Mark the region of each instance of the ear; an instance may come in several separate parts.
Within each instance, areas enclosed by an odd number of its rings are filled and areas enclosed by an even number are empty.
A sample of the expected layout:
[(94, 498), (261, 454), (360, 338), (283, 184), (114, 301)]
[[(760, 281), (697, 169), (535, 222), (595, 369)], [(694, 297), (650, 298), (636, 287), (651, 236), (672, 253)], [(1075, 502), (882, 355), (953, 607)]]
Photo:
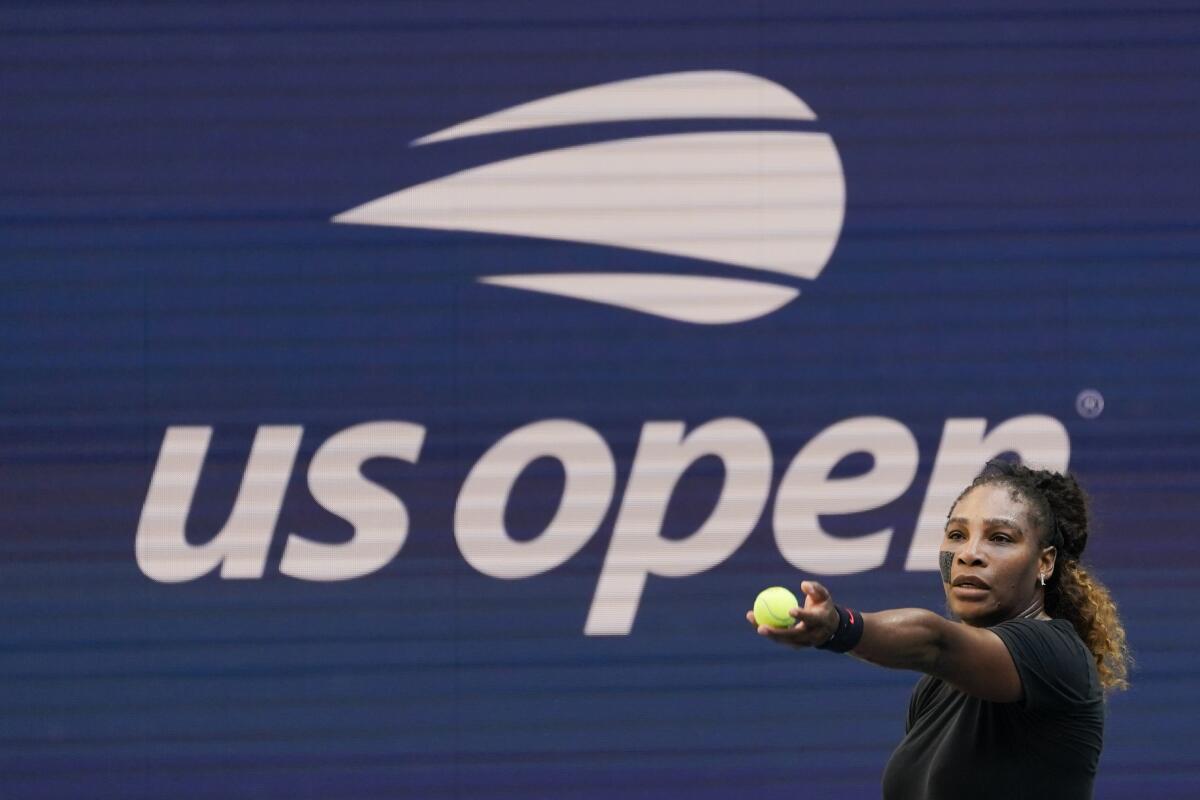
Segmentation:
[(1054, 546), (1049, 546), (1042, 549), (1038, 562), (1039, 574), (1045, 575), (1047, 580), (1053, 574), (1056, 562), (1057, 550)]

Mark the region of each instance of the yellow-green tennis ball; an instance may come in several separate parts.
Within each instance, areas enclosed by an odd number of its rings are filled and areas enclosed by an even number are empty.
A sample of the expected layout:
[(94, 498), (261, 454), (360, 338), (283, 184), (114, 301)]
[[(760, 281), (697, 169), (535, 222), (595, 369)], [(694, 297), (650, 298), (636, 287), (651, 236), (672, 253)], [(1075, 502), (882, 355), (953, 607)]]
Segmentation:
[(766, 589), (759, 593), (754, 603), (753, 612), (757, 623), (780, 629), (791, 627), (796, 620), (787, 613), (790, 609), (798, 607), (799, 603), (795, 595), (784, 587), (775, 586)]

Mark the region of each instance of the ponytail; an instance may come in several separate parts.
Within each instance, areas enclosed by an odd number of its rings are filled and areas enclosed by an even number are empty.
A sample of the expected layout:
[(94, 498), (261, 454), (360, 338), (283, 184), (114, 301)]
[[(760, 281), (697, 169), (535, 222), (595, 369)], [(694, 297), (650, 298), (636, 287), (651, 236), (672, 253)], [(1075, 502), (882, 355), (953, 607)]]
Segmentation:
[(1052, 616), (1069, 620), (1093, 655), (1102, 686), (1108, 691), (1128, 689), (1128, 667), (1130, 659), (1127, 647), (1125, 632), (1120, 620), (1116, 604), (1105, 586), (1086, 571), (1078, 561), (1069, 559), (1056, 570), (1055, 592), (1048, 585), (1046, 597), (1046, 611)]

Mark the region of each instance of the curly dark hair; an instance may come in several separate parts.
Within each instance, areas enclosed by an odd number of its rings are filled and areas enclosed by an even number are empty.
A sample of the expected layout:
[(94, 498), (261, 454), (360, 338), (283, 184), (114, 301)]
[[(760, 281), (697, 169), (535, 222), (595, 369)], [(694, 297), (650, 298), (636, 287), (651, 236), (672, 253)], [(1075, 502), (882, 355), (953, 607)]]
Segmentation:
[(1128, 689), (1128, 671), (1131, 660), (1117, 606), (1106, 587), (1084, 569), (1080, 561), (1090, 533), (1089, 499), (1073, 475), (1038, 469), (1002, 459), (992, 459), (980, 472), (956, 500), (951, 509), (973, 488), (983, 485), (1004, 485), (1029, 504), (1033, 522), (1041, 532), (1041, 545), (1057, 547), (1055, 568), (1045, 586), (1045, 610), (1050, 616), (1069, 620), (1095, 659), (1101, 683), (1106, 690)]

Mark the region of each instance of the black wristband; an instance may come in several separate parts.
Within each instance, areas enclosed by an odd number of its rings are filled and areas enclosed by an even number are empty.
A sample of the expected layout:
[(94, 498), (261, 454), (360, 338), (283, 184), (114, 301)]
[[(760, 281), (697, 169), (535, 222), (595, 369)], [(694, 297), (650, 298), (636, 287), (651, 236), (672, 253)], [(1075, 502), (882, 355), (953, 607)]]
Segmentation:
[(835, 605), (839, 618), (838, 626), (832, 636), (825, 643), (818, 645), (818, 649), (823, 649), (838, 653), (844, 653), (853, 649), (860, 642), (864, 628), (862, 616), (851, 609)]

